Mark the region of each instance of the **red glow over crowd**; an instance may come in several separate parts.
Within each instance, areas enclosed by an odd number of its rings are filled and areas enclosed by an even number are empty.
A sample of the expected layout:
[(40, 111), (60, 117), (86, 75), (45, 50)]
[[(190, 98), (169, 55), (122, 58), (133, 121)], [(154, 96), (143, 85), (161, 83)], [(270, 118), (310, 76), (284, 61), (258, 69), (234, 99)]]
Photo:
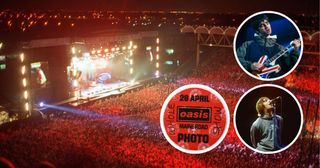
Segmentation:
[[(319, 167), (319, 143), (313, 142), (309, 136), (301, 137), (288, 149), (278, 154), (266, 155), (255, 153), (243, 145), (238, 138), (231, 122), (227, 136), (218, 147), (207, 153), (199, 155), (193, 155), (182, 153), (171, 146), (165, 139), (161, 131), (159, 123), (160, 109), (167, 96), (175, 89), (185, 84), (198, 83), (207, 85), (215, 89), (223, 96), (227, 103), (232, 117), (235, 106), (241, 95), (251, 87), (263, 83), (245, 75), (235, 62), (230, 62), (232, 55), (231, 49), (215, 49), (208, 53), (211, 57), (201, 63), (200, 67), (193, 70), (190, 74), (178, 76), (176, 80), (170, 82), (165, 80), (145, 86), (139, 89), (115, 97), (100, 100), (78, 107), (82, 110), (86, 110), (88, 114), (97, 112), (100, 116), (83, 116), (60, 111), (53, 112), (48, 119), (43, 120), (35, 118), (10, 125), (5, 125), (0, 128), (0, 156), (4, 158), (17, 167), (41, 167), (45, 162), (57, 167), (180, 167), (258, 167), (262, 165), (266, 167)], [(313, 79), (318, 79), (317, 73), (307, 73), (310, 71), (303, 68), (298, 72), (294, 72), (293, 77), (289, 76), (277, 84), (284, 85), (291, 78), (299, 77), (304, 84), (300, 84), (297, 80), (289, 86), (297, 96), (305, 112), (307, 99), (311, 100), (310, 112), (316, 110), (316, 103), (319, 87), (315, 86)]]

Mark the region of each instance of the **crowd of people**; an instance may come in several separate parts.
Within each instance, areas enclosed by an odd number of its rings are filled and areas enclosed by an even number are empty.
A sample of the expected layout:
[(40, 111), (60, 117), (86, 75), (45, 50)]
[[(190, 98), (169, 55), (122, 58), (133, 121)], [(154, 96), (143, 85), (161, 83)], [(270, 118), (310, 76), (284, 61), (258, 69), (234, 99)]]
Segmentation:
[[(308, 136), (302, 136), (288, 149), (280, 153), (268, 155), (260, 154), (250, 150), (240, 141), (235, 132), (231, 118), (230, 128), (226, 137), (221, 144), (211, 151), (200, 155), (193, 155), (182, 153), (171, 146), (166, 140), (160, 129), (159, 119), (161, 106), (168, 95), (177, 88), (185, 84), (198, 83), (207, 85), (218, 91), (225, 99), (232, 117), (235, 106), (241, 95), (251, 87), (263, 83), (245, 75), (235, 62), (229, 63), (225, 57), (232, 56), (227, 50), (218, 49), (213, 53), (208, 53), (213, 56), (203, 63), (189, 75), (179, 77), (172, 82), (164, 81), (150, 85), (109, 98), (103, 99), (76, 107), (83, 115), (73, 114), (74, 110), (62, 112), (66, 115), (57, 115), (45, 120), (36, 118), (11, 124), (7, 124), (0, 127), (0, 156), (9, 160), (17, 167), (38, 167), (43, 162), (51, 164), (56, 167), (258, 167), (262, 165), (266, 167), (319, 167), (319, 143)], [(306, 100), (310, 96), (303, 93), (303, 89), (309, 86), (300, 86), (300, 90), (296, 92), (305, 112), (306, 108)], [(318, 95), (311, 90), (311, 97)], [(285, 84), (284, 79), (278, 83)], [(311, 109), (316, 109), (314, 104)], [(99, 115), (91, 115), (93, 113)]]
[(309, 68), (299, 68), (295, 71), (296, 72), (289, 75), (285, 78), (287, 87), (297, 89), (302, 91), (311, 93), (319, 95), (320, 92), (319, 87), (319, 79), (318, 77), (319, 73), (319, 69)]
[(121, 115), (131, 115), (144, 114), (150, 111), (161, 108), (162, 104), (166, 97), (168, 95), (172, 92), (174, 88), (174, 84), (167, 84), (169, 83), (163, 84), (159, 83), (159, 84), (152, 86), (146, 86), (142, 89), (145, 91), (132, 92), (123, 94), (119, 96), (114, 97), (107, 100), (103, 100), (95, 102), (93, 104), (83, 107), (88, 110), (92, 110), (96, 111), (100, 113), (116, 114)]

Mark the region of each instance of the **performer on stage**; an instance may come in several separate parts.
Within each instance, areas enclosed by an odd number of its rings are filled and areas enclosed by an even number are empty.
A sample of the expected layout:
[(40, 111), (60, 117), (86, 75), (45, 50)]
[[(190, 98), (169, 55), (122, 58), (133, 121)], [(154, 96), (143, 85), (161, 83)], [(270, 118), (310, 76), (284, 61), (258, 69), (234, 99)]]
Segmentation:
[(253, 123), (250, 130), (250, 136), (252, 144), (253, 147), (260, 151), (275, 151), (281, 149), (281, 138), (282, 126), (283, 120), (281, 116), (275, 114), (274, 107), (271, 100), (267, 97), (260, 97), (256, 104), (256, 110), (258, 114), (258, 117)]
[[(245, 69), (251, 73), (256, 75), (262, 72), (264, 72), (261, 70), (265, 67), (261, 60), (262, 56), (267, 55), (268, 59), (286, 49), (283, 46), (277, 43), (276, 44), (277, 35), (272, 35), (272, 27), (267, 16), (263, 14), (264, 15), (258, 15), (251, 24), (251, 25), (255, 31), (253, 40), (244, 42), (236, 51), (239, 61)], [(268, 74), (268, 78), (272, 78), (280, 76), (288, 72), (294, 66), (297, 61), (299, 56), (300, 40), (296, 39), (293, 40), (291, 44), (294, 48), (293, 51), (284, 52), (286, 53), (277, 59), (275, 63), (280, 66), (275, 66), (273, 70), (277, 69), (272, 73)]]

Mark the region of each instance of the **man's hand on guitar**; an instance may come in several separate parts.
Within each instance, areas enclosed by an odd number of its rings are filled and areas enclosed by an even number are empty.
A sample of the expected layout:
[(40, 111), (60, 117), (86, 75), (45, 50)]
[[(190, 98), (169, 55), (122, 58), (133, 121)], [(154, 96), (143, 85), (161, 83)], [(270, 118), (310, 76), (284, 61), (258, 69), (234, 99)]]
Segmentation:
[(264, 65), (256, 62), (252, 64), (251, 67), (252, 71), (261, 72), (262, 68), (263, 70)]
[(296, 40), (293, 40), (291, 45), (295, 48), (294, 49), (295, 52), (298, 51), (301, 45), (301, 41), (298, 39), (294, 39)]

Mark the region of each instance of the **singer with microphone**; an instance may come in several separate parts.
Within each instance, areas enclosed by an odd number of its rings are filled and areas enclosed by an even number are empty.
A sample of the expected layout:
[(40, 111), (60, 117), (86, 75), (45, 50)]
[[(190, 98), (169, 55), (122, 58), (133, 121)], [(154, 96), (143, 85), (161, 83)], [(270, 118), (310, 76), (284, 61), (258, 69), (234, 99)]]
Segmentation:
[[(299, 55), (299, 49), (301, 45), (301, 41), (298, 39), (291, 39), (293, 40), (288, 48), (286, 48), (281, 45), (277, 43), (277, 35), (272, 34), (273, 31), (272, 26), (267, 15), (261, 14), (254, 17), (250, 25), (254, 29), (253, 40), (245, 41), (241, 46), (237, 48), (236, 53), (239, 61), (244, 68), (250, 73), (256, 76), (263, 78), (273, 78), (278, 77), (283, 75), (293, 68), (298, 59)], [(287, 39), (281, 39), (283, 41)], [(283, 35), (284, 37), (288, 36)]]
[(256, 109), (258, 116), (258, 117), (253, 123), (250, 130), (250, 137), (252, 145), (254, 148), (260, 151), (275, 151), (281, 149), (281, 136), (283, 119), (281, 116), (277, 115), (275, 109), (275, 105), (274, 105), (277, 100), (281, 99), (281, 97), (278, 97), (272, 100), (271, 100), (267, 97), (263, 97), (259, 98), (256, 104)]

